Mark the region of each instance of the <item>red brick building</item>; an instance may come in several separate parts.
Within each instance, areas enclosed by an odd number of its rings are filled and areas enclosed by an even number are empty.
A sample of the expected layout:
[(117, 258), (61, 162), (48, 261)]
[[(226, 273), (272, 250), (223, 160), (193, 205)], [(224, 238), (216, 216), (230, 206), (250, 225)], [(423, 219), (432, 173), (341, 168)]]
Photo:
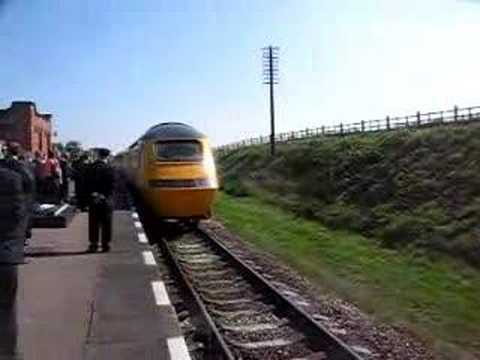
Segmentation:
[(8, 109), (0, 109), (0, 142), (18, 142), (24, 150), (33, 153), (37, 151), (46, 155), (52, 144), (52, 129), (51, 114), (41, 114), (37, 112), (35, 103), (26, 101), (14, 101)]

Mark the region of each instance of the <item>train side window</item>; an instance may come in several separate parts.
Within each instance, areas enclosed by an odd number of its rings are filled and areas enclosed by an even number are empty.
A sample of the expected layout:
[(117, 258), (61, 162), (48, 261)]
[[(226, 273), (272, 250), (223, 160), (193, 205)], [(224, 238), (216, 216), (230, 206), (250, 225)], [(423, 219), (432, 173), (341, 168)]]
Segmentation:
[(135, 168), (139, 168), (141, 165), (142, 156), (141, 149), (142, 141), (136, 141), (136, 142), (129, 146), (132, 161), (132, 166)]
[(203, 158), (202, 145), (199, 141), (191, 140), (180, 140), (178, 141), (164, 141), (156, 143), (156, 155), (158, 160), (163, 161), (201, 161)]

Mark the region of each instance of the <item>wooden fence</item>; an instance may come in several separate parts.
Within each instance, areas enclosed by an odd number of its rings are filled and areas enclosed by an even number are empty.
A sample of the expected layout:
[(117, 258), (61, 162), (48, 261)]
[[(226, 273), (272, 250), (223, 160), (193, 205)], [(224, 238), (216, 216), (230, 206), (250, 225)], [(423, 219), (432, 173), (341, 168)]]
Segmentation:
[[(461, 108), (455, 106), (453, 109), (441, 111), (423, 113), (419, 112), (412, 115), (392, 117), (388, 116), (382, 119), (361, 121), (354, 123), (333, 125), (288, 132), (280, 133), (275, 136), (275, 142), (282, 143), (305, 140), (325, 136), (342, 136), (362, 133), (397, 130), (406, 128), (411, 129), (435, 126), (480, 120), (480, 106)], [(238, 149), (247, 146), (266, 144), (270, 143), (270, 136), (261, 136), (221, 146), (216, 148), (217, 151), (229, 151)]]

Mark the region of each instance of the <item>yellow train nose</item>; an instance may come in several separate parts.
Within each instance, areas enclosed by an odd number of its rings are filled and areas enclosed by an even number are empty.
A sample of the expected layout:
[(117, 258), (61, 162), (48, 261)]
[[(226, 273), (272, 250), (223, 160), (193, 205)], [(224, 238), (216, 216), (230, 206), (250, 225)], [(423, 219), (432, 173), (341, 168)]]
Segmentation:
[(181, 218), (196, 218), (203, 219), (211, 217), (211, 206), (215, 197), (216, 189), (210, 188), (158, 188), (150, 187), (143, 190), (143, 195), (145, 199), (157, 216), (163, 218), (170, 218), (174, 219)]
[(207, 138), (189, 125), (178, 123), (163, 123), (151, 127), (143, 136), (130, 146), (124, 157), (125, 171), (130, 182), (142, 196), (145, 203), (159, 218), (170, 219), (196, 219), (209, 218), (211, 214), (211, 209), (218, 187), (218, 183), (213, 155)]

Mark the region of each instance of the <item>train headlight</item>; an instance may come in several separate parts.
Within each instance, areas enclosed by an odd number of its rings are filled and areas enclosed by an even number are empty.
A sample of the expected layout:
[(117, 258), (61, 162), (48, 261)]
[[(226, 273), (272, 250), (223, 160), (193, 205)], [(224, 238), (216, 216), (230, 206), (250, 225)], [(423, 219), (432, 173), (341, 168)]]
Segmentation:
[(213, 182), (208, 178), (200, 178), (198, 179), (185, 179), (159, 180), (161, 179), (155, 180), (149, 180), (149, 187), (164, 188), (209, 188), (214, 186)]

